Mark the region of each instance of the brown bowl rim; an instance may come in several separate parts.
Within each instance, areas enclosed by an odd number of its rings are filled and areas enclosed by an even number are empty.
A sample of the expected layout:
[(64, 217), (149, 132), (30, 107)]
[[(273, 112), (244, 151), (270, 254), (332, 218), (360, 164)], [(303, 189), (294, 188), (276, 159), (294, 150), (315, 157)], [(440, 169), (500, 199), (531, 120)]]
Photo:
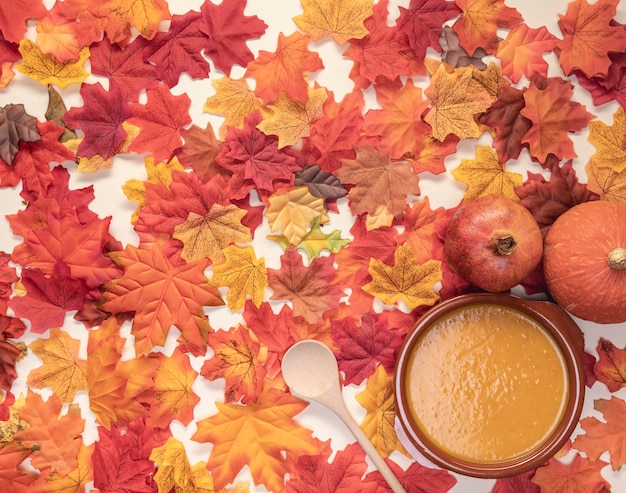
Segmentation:
[[(561, 307), (549, 301), (531, 300), (505, 293), (468, 293), (440, 302), (419, 318), (407, 336), (399, 352), (394, 373), (394, 387), (396, 398), (396, 415), (407, 439), (422, 455), (440, 467), (463, 475), (481, 478), (498, 478), (514, 476), (531, 470), (544, 464), (562, 448), (571, 436), (578, 423), (584, 402), (585, 384), (583, 361), (584, 342), (582, 334), (577, 324)], [(429, 329), (430, 324), (439, 317), (451, 310), (469, 305), (482, 303), (497, 304), (518, 309), (536, 320), (552, 335), (562, 352), (565, 360), (569, 382), (569, 398), (562, 419), (548, 438), (535, 449), (514, 459), (490, 463), (479, 463), (458, 458), (442, 450), (419, 431), (405, 404), (407, 400), (407, 392), (402, 377), (406, 371), (409, 353), (420, 336)]]

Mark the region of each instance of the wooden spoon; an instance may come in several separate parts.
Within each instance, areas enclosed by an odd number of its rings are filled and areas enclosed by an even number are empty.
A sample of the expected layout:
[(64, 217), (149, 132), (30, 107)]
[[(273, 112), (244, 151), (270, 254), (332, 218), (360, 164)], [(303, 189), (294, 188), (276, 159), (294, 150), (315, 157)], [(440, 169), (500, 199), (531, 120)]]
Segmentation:
[(347, 426), (383, 477), (395, 493), (406, 493), (398, 479), (379, 453), (375, 447), (350, 414), (343, 399), (340, 386), (337, 360), (331, 350), (323, 343), (313, 340), (305, 340), (295, 344), (285, 352), (282, 362), (282, 374), (292, 394), (310, 401), (316, 401), (324, 405), (336, 414)]

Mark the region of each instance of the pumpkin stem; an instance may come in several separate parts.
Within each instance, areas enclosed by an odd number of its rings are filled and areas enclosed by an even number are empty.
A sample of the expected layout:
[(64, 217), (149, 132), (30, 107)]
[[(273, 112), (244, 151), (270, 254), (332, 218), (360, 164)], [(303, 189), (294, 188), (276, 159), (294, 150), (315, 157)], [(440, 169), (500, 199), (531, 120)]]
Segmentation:
[(610, 251), (607, 257), (607, 261), (610, 267), (617, 269), (626, 269), (626, 248), (621, 247), (617, 247)]
[(511, 255), (517, 246), (517, 242), (514, 238), (510, 233), (505, 233), (501, 234), (496, 234), (492, 237), (492, 241), (495, 248), (495, 253), (499, 255)]

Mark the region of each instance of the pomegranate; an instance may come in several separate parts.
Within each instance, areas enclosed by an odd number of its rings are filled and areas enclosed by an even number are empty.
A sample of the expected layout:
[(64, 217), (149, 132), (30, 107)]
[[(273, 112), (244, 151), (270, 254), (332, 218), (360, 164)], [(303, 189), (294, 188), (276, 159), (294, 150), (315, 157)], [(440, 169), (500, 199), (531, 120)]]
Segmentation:
[(526, 208), (519, 203), (503, 195), (495, 194), (477, 198), (463, 205), (452, 217), (447, 229), (444, 245), (444, 254), (447, 262), (460, 276), (478, 288), (492, 292), (507, 291), (527, 278), (541, 261), (543, 249), (543, 241), (540, 229), (535, 219)]

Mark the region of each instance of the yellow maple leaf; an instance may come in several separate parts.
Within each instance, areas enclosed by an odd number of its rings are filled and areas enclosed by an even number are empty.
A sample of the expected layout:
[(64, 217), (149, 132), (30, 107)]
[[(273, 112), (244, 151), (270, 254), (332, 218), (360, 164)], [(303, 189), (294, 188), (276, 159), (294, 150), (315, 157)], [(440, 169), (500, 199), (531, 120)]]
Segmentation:
[(311, 124), (323, 116), (323, 105), (327, 98), (327, 93), (324, 87), (314, 89), (309, 87), (305, 103), (288, 98), (283, 91), (274, 102), (261, 109), (262, 120), (256, 127), (267, 135), (277, 135), (279, 139), (278, 144), (279, 148), (296, 144), (303, 137), (309, 137)]
[(247, 464), (255, 484), (263, 484), (270, 491), (283, 491), (285, 475), (295, 466), (295, 460), (302, 455), (315, 455), (320, 452), (322, 444), (312, 437), (312, 432), (298, 424), (294, 417), (308, 405), (285, 392), (269, 390), (261, 393), (257, 399), (244, 406), (238, 403), (227, 404), (216, 402), (218, 413), (208, 418), (199, 421), (197, 430), (190, 439), (201, 442), (209, 442), (213, 444), (207, 466), (213, 475), (215, 488), (222, 488), (234, 480), (241, 469)]
[(394, 216), (384, 204), (379, 204), (373, 214), (368, 214), (366, 218), (366, 225), (367, 231), (371, 231), (379, 228), (392, 225), (394, 220)]
[(360, 405), (368, 412), (360, 426), (368, 436), (381, 455), (387, 458), (393, 451), (397, 450), (409, 456), (397, 436), (394, 428), (396, 412), (393, 379), (387, 373), (382, 364), (377, 366), (375, 373), (369, 377), (365, 390), (355, 396)]
[(249, 228), (241, 224), (241, 219), (246, 215), (246, 211), (232, 204), (225, 206), (216, 203), (212, 205), (208, 213), (203, 215), (192, 212), (188, 214), (187, 220), (175, 227), (173, 237), (183, 242), (184, 246), (181, 255), (183, 259), (190, 263), (206, 258), (210, 259), (215, 263), (222, 263), (225, 259), (222, 249), (234, 242), (241, 242), (246, 243), (252, 240)]
[(313, 40), (318, 41), (325, 37), (330, 37), (341, 46), (350, 39), (361, 39), (369, 33), (364, 24), (364, 20), (371, 16), (373, 11), (373, 0), (300, 0), (303, 7), (303, 14), (293, 18), (294, 22), (303, 31), (309, 34)]
[(296, 246), (307, 233), (306, 224), (321, 215), (321, 224), (329, 221), (324, 205), (324, 199), (312, 195), (306, 185), (296, 187), (279, 189), (268, 198), (269, 206), (264, 213), (268, 220), (271, 231), (275, 232), (280, 230), (290, 244)]
[(268, 284), (268, 278), (264, 258), (257, 259), (253, 246), (242, 248), (235, 245), (231, 245), (224, 249), (225, 262), (214, 265), (214, 273), (209, 282), (216, 287), (228, 287), (228, 292), (226, 296), (226, 301), (231, 311), (235, 312), (243, 309), (249, 295), (255, 306), (259, 307), (264, 298), (264, 291)]
[(0, 443), (6, 443), (13, 442), (13, 435), (20, 430), (27, 429), (30, 425), (25, 420), (20, 417), (19, 412), (25, 403), (25, 398), (23, 394), (20, 395), (9, 407), (9, 418), (5, 421), (0, 421)]
[(207, 112), (225, 115), (225, 120), (221, 125), (218, 132), (221, 139), (225, 137), (227, 129), (230, 126), (241, 129), (244, 125), (244, 119), (251, 113), (262, 108), (262, 101), (249, 86), (245, 78), (235, 79), (226, 76), (219, 79), (213, 79), (212, 82), (216, 90), (216, 94), (206, 99), (203, 109)]
[[(445, 64), (441, 63), (433, 74), (429, 87), (425, 89), (425, 94), (431, 101), (432, 107), (426, 112), (424, 120), (432, 126), (432, 134), (437, 140), (442, 141), (449, 135), (453, 134), (462, 139), (479, 137), (481, 130), (477, 122), (477, 117), (488, 109), (494, 100), (491, 88), (487, 86), (477, 78), (473, 70), (463, 67), (449, 71)], [(488, 82), (491, 77), (487, 77)]]
[(94, 444), (87, 446), (82, 443), (77, 455), (77, 464), (75, 468), (66, 474), (62, 474), (55, 470), (50, 471), (50, 473), (40, 475), (30, 491), (41, 493), (80, 493), (85, 491), (85, 487), (89, 482), (93, 480), (93, 472), (92, 457), (95, 446)]
[(434, 290), (434, 285), (442, 279), (441, 261), (431, 259), (422, 264), (418, 264), (416, 255), (408, 243), (404, 243), (397, 248), (394, 255), (394, 265), (388, 265), (378, 259), (370, 258), (368, 271), (373, 279), (361, 288), (387, 305), (391, 305), (402, 300), (411, 310), (421, 305), (432, 306), (440, 297)]
[(31, 351), (43, 361), (43, 365), (32, 370), (28, 375), (27, 384), (38, 389), (49, 387), (60, 398), (62, 402), (67, 404), (72, 402), (77, 391), (86, 391), (88, 387), (86, 375), (87, 365), (86, 360), (81, 360), (78, 356), (80, 341), (72, 338), (68, 333), (57, 328), (51, 328), (49, 339), (37, 339), (30, 343), (29, 347)]
[(174, 171), (184, 171), (184, 168), (175, 155), (168, 163), (155, 163), (153, 156), (146, 156), (144, 159), (144, 164), (147, 174), (147, 180), (144, 181), (135, 179), (128, 180), (122, 185), (122, 189), (127, 198), (135, 202), (139, 205), (138, 209), (134, 212), (130, 223), (135, 223), (138, 218), (138, 214), (140, 209), (145, 206), (145, 201), (146, 183), (161, 183), (167, 187), (171, 184), (173, 180), (172, 176)]
[(105, 30), (108, 38), (111, 43), (123, 43), (127, 41), (131, 35), (131, 28), (135, 28), (139, 34), (147, 39), (152, 39), (157, 34), (160, 22), (172, 19), (166, 0), (144, 0), (140, 1), (114, 0), (98, 0), (98, 12), (108, 19)]
[(506, 166), (499, 163), (497, 155), (491, 147), (487, 146), (476, 146), (476, 160), (463, 159), (458, 167), (454, 169), (451, 173), (455, 179), (468, 185), (468, 188), (464, 195), (464, 199), (468, 201), (482, 196), (494, 194), (501, 194), (519, 202), (519, 198), (515, 192), (515, 189), (523, 185), (523, 175), (506, 171)]
[(626, 112), (620, 106), (613, 116), (613, 122), (610, 126), (599, 120), (594, 120), (589, 123), (589, 130), (588, 141), (596, 147), (596, 151), (591, 157), (595, 166), (602, 167), (609, 167), (618, 173), (623, 172), (626, 168), (626, 149), (624, 145), (624, 140), (626, 137)]
[(598, 194), (602, 200), (626, 203), (626, 170), (617, 173), (612, 167), (605, 166), (599, 167), (592, 158), (587, 164), (585, 168), (588, 178), (587, 188), (591, 191)]
[(333, 253), (338, 252), (344, 246), (350, 243), (350, 239), (341, 238), (342, 230), (335, 230), (328, 234), (324, 233), (321, 229), (321, 222), (322, 216), (317, 216), (312, 222), (310, 230), (301, 239), (296, 248), (304, 250), (307, 254), (309, 260), (320, 256), (323, 250), (327, 250)]
[(90, 74), (84, 69), (83, 65), (90, 55), (89, 48), (84, 46), (80, 51), (78, 59), (61, 63), (52, 55), (48, 55), (43, 53), (37, 44), (27, 39), (23, 39), (20, 43), (19, 47), (19, 51), (22, 56), (22, 61), (15, 65), (16, 69), (28, 77), (33, 79), (44, 85), (55, 84), (61, 88), (64, 88), (70, 84), (75, 83), (82, 83)]

